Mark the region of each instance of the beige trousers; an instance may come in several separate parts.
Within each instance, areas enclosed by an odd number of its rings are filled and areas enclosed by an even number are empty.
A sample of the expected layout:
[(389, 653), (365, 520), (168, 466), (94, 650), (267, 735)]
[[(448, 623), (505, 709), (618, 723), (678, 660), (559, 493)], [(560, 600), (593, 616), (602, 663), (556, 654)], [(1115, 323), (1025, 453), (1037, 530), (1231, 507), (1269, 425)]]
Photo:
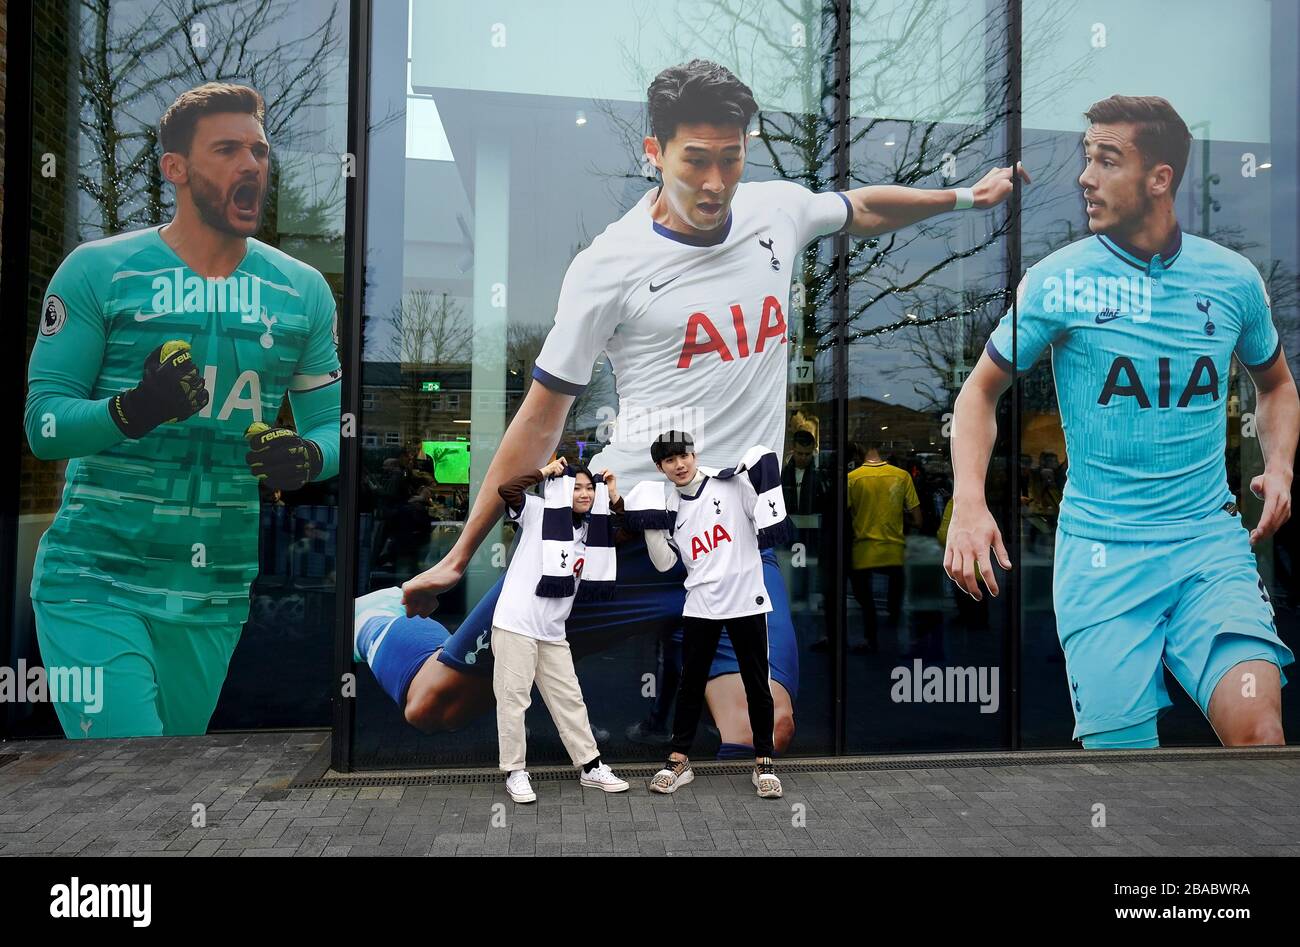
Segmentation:
[(599, 751), (591, 730), (585, 705), (567, 640), (543, 641), (493, 626), (490, 646), (494, 657), (493, 684), (497, 715), (500, 769), (507, 772), (526, 768), (525, 714), (531, 703), (532, 688), (535, 683), (574, 765), (584, 765), (599, 756)]

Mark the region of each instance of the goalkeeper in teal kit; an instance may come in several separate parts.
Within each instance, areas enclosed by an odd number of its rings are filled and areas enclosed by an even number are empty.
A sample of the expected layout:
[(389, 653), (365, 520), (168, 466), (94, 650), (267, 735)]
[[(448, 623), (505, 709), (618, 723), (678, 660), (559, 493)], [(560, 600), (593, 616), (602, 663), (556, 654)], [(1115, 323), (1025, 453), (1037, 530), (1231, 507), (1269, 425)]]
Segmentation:
[[(176, 189), (176, 213), (171, 223), (84, 244), (69, 254), (51, 279), (30, 364), (25, 426), (32, 453), (44, 460), (68, 459), (62, 504), (39, 546), (31, 588), (37, 634), (45, 667), (103, 668), (102, 708), (56, 701), (60, 723), (70, 738), (204, 733), (249, 609), (249, 587), (259, 571), (259, 482), (286, 491), (336, 474), (339, 446), (340, 377), (333, 296), (320, 272), (255, 239), (267, 190), (269, 165), (261, 96), (248, 87), (211, 83), (181, 95), (159, 122), (163, 173)], [(287, 391), (297, 430), (273, 426)]]
[[(1031, 268), (1018, 289), (1018, 325), (1005, 315), (958, 397), (954, 417), (954, 509), (945, 556), (945, 570), (967, 594), (999, 593), (993, 561), (1012, 566), (984, 499), (984, 478), (996, 432), (996, 404), (1015, 371), (1026, 371), (1049, 347), (1069, 464), (1055, 552), (1053, 599), (1075, 723), (1073, 735), (1087, 748), (1148, 748), (1158, 746), (1157, 717), (1171, 705), (1164, 678), (1165, 667), (1200, 708), (1225, 746), (1282, 744), (1281, 691), (1293, 653), (1279, 637), (1266, 588), (1258, 573), (1252, 547), (1287, 522), (1300, 416), (1300, 399), (1273, 323), (1265, 284), (1250, 260), (1207, 239), (1180, 231), (1172, 206), (1187, 163), (1191, 133), (1171, 105), (1160, 97), (1111, 96), (1089, 108), (1080, 185), (1092, 235), (1061, 248)], [(1245, 527), (1227, 481), (1225, 458), (1230, 363), (1235, 357), (1256, 387), (1256, 425), (1266, 467), (1249, 485), (1263, 503), (1259, 523)]]

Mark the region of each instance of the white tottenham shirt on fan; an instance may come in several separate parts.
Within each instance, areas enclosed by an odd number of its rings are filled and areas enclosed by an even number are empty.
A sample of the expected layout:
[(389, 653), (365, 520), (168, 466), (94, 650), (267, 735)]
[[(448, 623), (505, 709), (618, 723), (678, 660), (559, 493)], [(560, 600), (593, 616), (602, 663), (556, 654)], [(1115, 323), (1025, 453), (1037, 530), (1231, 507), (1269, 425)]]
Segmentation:
[[(493, 626), (544, 641), (562, 641), (566, 638), (565, 627), (576, 596), (553, 598), (539, 596), (535, 593), (543, 570), (542, 524), (546, 504), (538, 495), (525, 494), (523, 509), (517, 514), (507, 507), (507, 516), (520, 524), (519, 532), (493, 616)], [(575, 531), (575, 594), (585, 552), (586, 523)]]
[(802, 268), (801, 253), (809, 242), (843, 229), (849, 223), (849, 200), (838, 191), (816, 194), (791, 181), (742, 182), (735, 191), (727, 223), (716, 234), (702, 239), (673, 232), (653, 221), (649, 211), (658, 189), (653, 189), (574, 258), (563, 281), (555, 322), (536, 361), (534, 377), (550, 389), (577, 395), (590, 381), (594, 364), (604, 350), (615, 376), (619, 408), (611, 441), (590, 462), (591, 470), (609, 468), (627, 485), (662, 476), (649, 457), (652, 438), (671, 428), (692, 433), (697, 452), (724, 466), (734, 465), (752, 444), (783, 445), (788, 363), (787, 320), (792, 276)]
[(678, 509), (670, 543), (677, 551), (687, 570), (683, 616), (722, 620), (770, 612), (772, 607), (764, 582), (762, 563), (753, 516), (757, 495), (747, 476), (742, 474), (723, 480), (703, 474), (684, 488), (679, 488)]

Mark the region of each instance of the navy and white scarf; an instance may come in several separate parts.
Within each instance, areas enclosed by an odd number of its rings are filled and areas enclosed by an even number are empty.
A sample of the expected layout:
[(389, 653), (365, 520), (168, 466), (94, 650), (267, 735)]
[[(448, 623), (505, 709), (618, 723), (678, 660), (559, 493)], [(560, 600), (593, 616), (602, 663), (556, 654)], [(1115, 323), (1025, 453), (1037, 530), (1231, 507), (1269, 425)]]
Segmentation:
[[(780, 465), (774, 452), (762, 446), (750, 447), (735, 466), (719, 470), (702, 466), (698, 468), (708, 476), (723, 480), (745, 474), (757, 496), (751, 512), (760, 550), (792, 541), (795, 536), (794, 526), (787, 514), (780, 480)], [(625, 520), (630, 528), (642, 531), (652, 529), (673, 530), (681, 494), (675, 489), (666, 489), (664, 482), (655, 480), (638, 483), (624, 499)]]
[(573, 596), (577, 588), (577, 601), (608, 600), (613, 596), (616, 576), (616, 563), (607, 487), (602, 476), (594, 474), (595, 496), (588, 518), (582, 569), (575, 574), (575, 566), (579, 560), (572, 503), (576, 472), (567, 466), (562, 476), (548, 478), (543, 489), (545, 506), (542, 523), (542, 574), (535, 591), (539, 597), (562, 598)]

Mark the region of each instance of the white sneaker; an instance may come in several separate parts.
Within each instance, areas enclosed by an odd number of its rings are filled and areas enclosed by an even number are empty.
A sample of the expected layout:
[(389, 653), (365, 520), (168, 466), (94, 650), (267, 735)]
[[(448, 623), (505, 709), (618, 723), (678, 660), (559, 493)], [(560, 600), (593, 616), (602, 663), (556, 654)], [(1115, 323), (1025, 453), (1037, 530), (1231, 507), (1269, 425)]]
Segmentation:
[(781, 782), (772, 770), (772, 762), (770, 758), (765, 758), (761, 767), (757, 762), (752, 772), (751, 780), (760, 798), (780, 798), (783, 793)]
[(648, 785), (651, 792), (670, 794), (693, 781), (694, 776), (688, 760), (674, 760), (670, 759), (663, 769), (657, 772)]
[(596, 788), (611, 793), (623, 792), (629, 789), (629, 783), (616, 776), (607, 764), (603, 762), (589, 772), (580, 772), (580, 782), (583, 787)]
[(528, 773), (522, 769), (510, 773), (507, 778), (506, 783), (507, 792), (513, 801), (521, 804), (535, 802), (536, 795), (531, 786)]

